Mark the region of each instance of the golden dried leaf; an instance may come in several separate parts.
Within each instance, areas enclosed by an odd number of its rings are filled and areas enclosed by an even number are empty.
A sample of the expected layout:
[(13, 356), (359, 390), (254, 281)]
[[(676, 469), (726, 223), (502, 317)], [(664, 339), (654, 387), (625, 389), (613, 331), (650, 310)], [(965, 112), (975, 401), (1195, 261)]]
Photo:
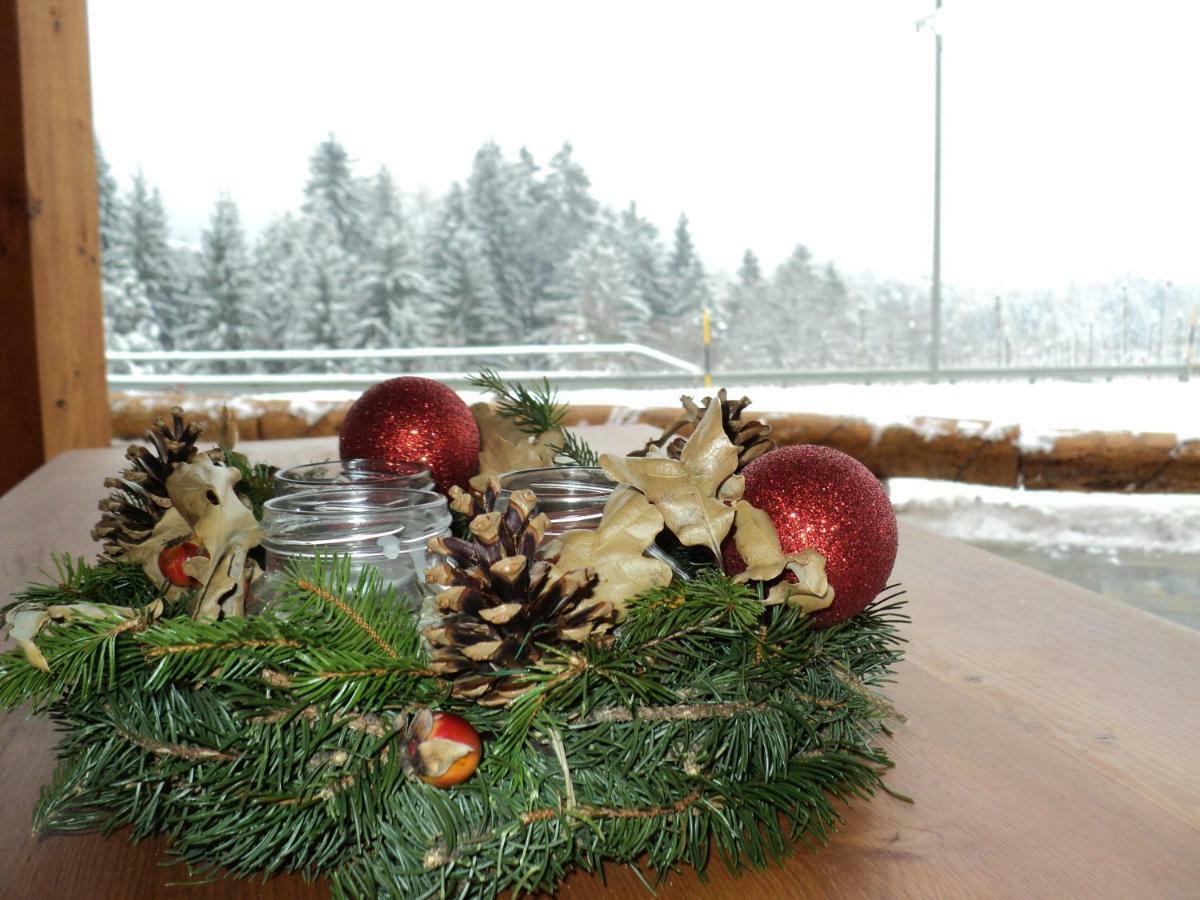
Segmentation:
[(239, 429), (234, 415), (228, 404), (223, 404), (219, 418), (218, 445), (222, 450), (229, 452), (234, 450), (239, 439)]
[(593, 569), (599, 578), (588, 605), (611, 603), (619, 618), (624, 618), (626, 600), (654, 586), (666, 586), (673, 576), (670, 567), (661, 561), (642, 555), (664, 526), (663, 515), (644, 495), (627, 486), (619, 486), (606, 504), (600, 524), (595, 531), (571, 531), (559, 538), (561, 550), (552, 571), (555, 578), (580, 570)]
[[(825, 558), (816, 549), (806, 549), (798, 553), (783, 554), (774, 524), (767, 513), (754, 507), (748, 501), (740, 500), (735, 503), (736, 524), (735, 545), (747, 568), (733, 578), (741, 584), (749, 581), (778, 582), (769, 588), (765, 603), (772, 604), (787, 603), (808, 613), (827, 608), (834, 601), (834, 590), (825, 576)], [(797, 580), (793, 583), (783, 575), (787, 572), (794, 574)]]
[(562, 433), (556, 429), (533, 439), (514, 425), (512, 421), (498, 415), (488, 403), (476, 403), (471, 408), (481, 434), (480, 472), (470, 479), (470, 486), (477, 491), (483, 491), (489, 479), (512, 471), (550, 466), (554, 463), (554, 453), (550, 446), (562, 443)]
[(662, 513), (666, 525), (685, 546), (706, 546), (719, 558), (720, 546), (733, 524), (734, 512), (725, 502), (739, 499), (745, 484), (741, 478), (732, 478), (738, 464), (738, 452), (724, 432), (719, 404), (711, 404), (678, 459), (655, 457), (617, 457), (606, 454), (600, 457), (600, 464), (612, 478), (640, 489)]
[(245, 586), (257, 574), (257, 565), (246, 556), (261, 540), (261, 529), (252, 512), (235, 493), (235, 486), (241, 475), (236, 468), (215, 465), (207, 455), (199, 454), (191, 463), (178, 463), (166, 482), (167, 491), (173, 505), (156, 526), (150, 538), (130, 551), (129, 558), (142, 564), (144, 570), (155, 584), (169, 588), (167, 596), (177, 596), (187, 589), (169, 586), (158, 567), (158, 555), (166, 545), (182, 537), (202, 545), (209, 555), (190, 558), (182, 569), (201, 584), (188, 605), (193, 618), (215, 620), (222, 614), (226, 617), (244, 615)]
[(417, 746), (417, 750), (421, 763), (422, 770), (426, 777), (437, 777), (446, 773), (454, 763), (472, 751), (470, 747), (459, 741), (455, 741), (442, 738), (433, 738), (420, 741)]
[(63, 623), (82, 617), (97, 619), (111, 617), (130, 621), (140, 615), (151, 621), (161, 615), (163, 605), (160, 600), (140, 612), (129, 608), (89, 603), (44, 606), (36, 603), (23, 603), (12, 607), (1, 618), (8, 634), (19, 646), (30, 665), (46, 673), (51, 671), (47, 660), (35, 642), (35, 638), (50, 623)]

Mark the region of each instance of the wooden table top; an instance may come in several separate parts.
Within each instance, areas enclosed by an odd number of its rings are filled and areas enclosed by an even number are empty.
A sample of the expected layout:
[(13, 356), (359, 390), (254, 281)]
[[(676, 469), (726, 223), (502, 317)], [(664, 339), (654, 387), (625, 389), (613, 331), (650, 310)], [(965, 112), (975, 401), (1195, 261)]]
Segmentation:
[[(845, 809), (845, 822), (826, 849), (815, 855), (801, 849), (782, 866), (734, 878), (715, 860), (702, 887), (690, 870), (672, 876), (658, 893), (662, 898), (859, 897), (1197, 897), (1200, 889), (1200, 633), (916, 528), (902, 526), (896, 576), (909, 590), (908, 655), (889, 694), (908, 719), (886, 744), (898, 767), (887, 778), (893, 788), (916, 799), (912, 805), (884, 795)], [(327, 886), (279, 876), (264, 883), (220, 881), (197, 887), (173, 887), (187, 872), (168, 865), (161, 839), (132, 846), (119, 836), (32, 836), (29, 817), (39, 788), (52, 775), (54, 735), (49, 723), (16, 712), (0, 719), (0, 895), (7, 897), (327, 897)], [(103, 477), (119, 468), (120, 450), (66, 452), (0, 499), (0, 593), (6, 595), (36, 577), (53, 551), (95, 552), (88, 536)], [(330, 440), (246, 445), (252, 456), (288, 463), (332, 456)], [(649, 897), (631, 872), (610, 867), (606, 897)], [(563, 898), (594, 898), (603, 893), (595, 877), (577, 874), (559, 892)]]

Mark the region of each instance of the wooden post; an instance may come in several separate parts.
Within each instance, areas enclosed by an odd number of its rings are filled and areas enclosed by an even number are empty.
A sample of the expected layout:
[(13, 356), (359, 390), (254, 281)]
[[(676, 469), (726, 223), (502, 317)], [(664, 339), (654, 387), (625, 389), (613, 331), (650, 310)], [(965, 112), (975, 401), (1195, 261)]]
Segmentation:
[(91, 110), (86, 0), (0, 0), (0, 301), (4, 305), (0, 331), (0, 429), (5, 448), (0, 453), (0, 493), (64, 449), (106, 445), (110, 442), (100, 281), (97, 191)]

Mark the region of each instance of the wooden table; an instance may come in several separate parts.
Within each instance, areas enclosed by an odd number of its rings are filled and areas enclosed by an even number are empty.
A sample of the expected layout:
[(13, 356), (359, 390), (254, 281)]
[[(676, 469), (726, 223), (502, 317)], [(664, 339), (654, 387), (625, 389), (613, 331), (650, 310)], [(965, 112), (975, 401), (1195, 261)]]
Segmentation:
[[(663, 898), (864, 897), (1200, 897), (1200, 634), (982, 552), (911, 527), (903, 527), (896, 576), (908, 587), (911, 616), (908, 655), (890, 695), (908, 718), (887, 745), (897, 764), (888, 784), (917, 800), (910, 805), (884, 795), (846, 809), (844, 825), (824, 851), (815, 855), (801, 850), (782, 867), (733, 878), (716, 862), (702, 888), (691, 871), (672, 876), (659, 893)], [(0, 897), (325, 897), (327, 888), (286, 877), (181, 888), (169, 886), (187, 875), (180, 867), (166, 867), (161, 840), (131, 846), (120, 838), (31, 836), (30, 813), (39, 788), (52, 774), (53, 729), (18, 712), (0, 719)], [(88, 534), (104, 476), (119, 468), (120, 450), (66, 452), (0, 499), (0, 589), (5, 595), (38, 575), (53, 550), (93, 553)], [(247, 446), (252, 455), (288, 463), (332, 455), (332, 443), (320, 440)], [(629, 872), (609, 870), (609, 897), (649, 897)], [(564, 898), (593, 898), (602, 892), (595, 878), (577, 874), (560, 891)], [(597, 432), (603, 443), (632, 446), (624, 436)]]

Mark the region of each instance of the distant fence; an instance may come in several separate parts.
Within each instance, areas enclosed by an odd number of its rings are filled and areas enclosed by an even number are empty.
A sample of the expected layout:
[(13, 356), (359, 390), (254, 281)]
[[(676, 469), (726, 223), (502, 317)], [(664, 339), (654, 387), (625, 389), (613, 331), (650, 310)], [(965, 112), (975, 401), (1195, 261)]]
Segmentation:
[[(1134, 376), (1190, 379), (1192, 364), (1116, 366), (972, 367), (929, 369), (904, 369), (724, 370), (707, 374), (700, 365), (637, 342), (607, 344), (504, 345), (366, 350), (265, 350), (108, 352), (110, 388), (126, 391), (141, 390), (204, 393), (293, 392), (326, 389), (360, 389), (395, 374), (415, 374), (433, 378), (456, 388), (466, 387), (468, 375), (498, 360), (575, 357), (608, 357), (621, 366), (619, 371), (573, 370), (552, 367), (554, 382), (576, 388), (703, 387), (709, 379), (736, 386), (850, 383), (857, 384), (985, 381), (1100, 380)], [(401, 372), (387, 370), (314, 372), (171, 372), (173, 363), (241, 364), (249, 368), (276, 365), (283, 362), (310, 362), (315, 366), (403, 361), (458, 360), (464, 367)], [(551, 369), (527, 364), (523, 367), (498, 367), (504, 378), (515, 381), (538, 381)], [(635, 371), (635, 360), (658, 364), (655, 370)], [(127, 372), (113, 371), (114, 367), (133, 369)]]

